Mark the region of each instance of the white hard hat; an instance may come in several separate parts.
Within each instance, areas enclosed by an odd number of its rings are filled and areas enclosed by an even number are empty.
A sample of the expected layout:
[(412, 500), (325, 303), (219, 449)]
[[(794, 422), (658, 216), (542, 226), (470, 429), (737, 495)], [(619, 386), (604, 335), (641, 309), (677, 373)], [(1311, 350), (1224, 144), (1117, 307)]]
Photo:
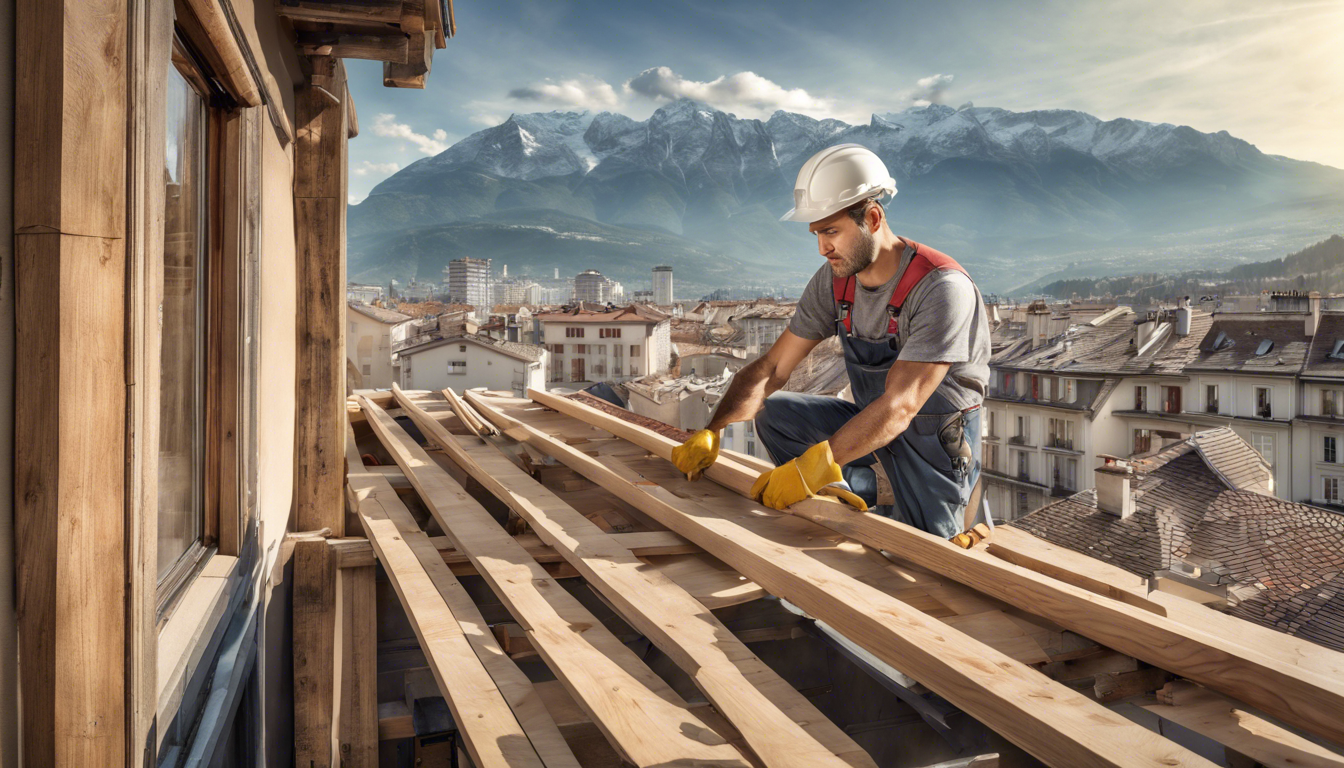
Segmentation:
[(841, 144), (824, 149), (812, 156), (800, 169), (794, 188), (794, 207), (779, 220), (810, 223), (823, 219), (862, 200), (882, 194), (895, 195), (897, 191), (895, 182), (882, 161), (875, 153), (859, 144)]

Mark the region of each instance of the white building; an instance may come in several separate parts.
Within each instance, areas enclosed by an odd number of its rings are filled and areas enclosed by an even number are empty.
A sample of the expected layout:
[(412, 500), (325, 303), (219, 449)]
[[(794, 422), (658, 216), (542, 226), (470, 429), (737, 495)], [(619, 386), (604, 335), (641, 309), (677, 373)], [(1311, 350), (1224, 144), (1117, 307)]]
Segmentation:
[(565, 312), (535, 315), (542, 325), (542, 339), (552, 356), (547, 378), (550, 383), (579, 383), (613, 380), (617, 381), (666, 372), (671, 364), (670, 317), (645, 306), (633, 305), (609, 311), (600, 311), (578, 308)]
[(368, 285), (349, 283), (347, 286), (347, 302), (351, 302), (367, 304), (371, 304), (384, 298), (384, 288), (379, 285)]
[(582, 272), (574, 278), (574, 301), (601, 304), (620, 302), (624, 296), (624, 289), (622, 285), (604, 276), (596, 270), (589, 269)]
[(404, 389), (439, 390), (449, 388), (459, 391), (476, 387), (484, 387), (491, 390), (510, 391), (522, 398), (528, 388), (543, 388), (548, 355), (542, 346), (492, 340), (476, 334), (444, 338), (404, 349), (400, 353), (400, 386)]
[(347, 357), (355, 373), (359, 373), (359, 382), (350, 382), (350, 388), (377, 389), (389, 389), (396, 378), (393, 366), (393, 345), (398, 341), (397, 331), (410, 325), (411, 317), (394, 311), (357, 303), (348, 303), (347, 308)]
[(467, 304), (479, 308), (483, 312), (491, 305), (492, 287), (491, 260), (464, 257), (450, 261), (445, 270), (449, 303)]
[(673, 278), (673, 270), (671, 266), (654, 266), (653, 271), (653, 303), (659, 305), (671, 305), (674, 301)]
[(796, 310), (796, 304), (766, 304), (762, 303), (745, 309), (730, 317), (729, 324), (741, 330), (744, 335), (743, 343), (747, 351), (747, 360), (753, 360), (764, 354), (783, 332), (787, 329)]

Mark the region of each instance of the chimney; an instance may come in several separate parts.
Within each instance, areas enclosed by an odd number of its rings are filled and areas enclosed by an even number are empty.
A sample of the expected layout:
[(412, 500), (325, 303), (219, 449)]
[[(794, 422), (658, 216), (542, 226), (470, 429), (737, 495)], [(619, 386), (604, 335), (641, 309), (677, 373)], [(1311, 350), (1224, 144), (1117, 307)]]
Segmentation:
[(1031, 340), (1031, 349), (1037, 349), (1044, 345), (1048, 339), (1051, 313), (1044, 301), (1039, 300), (1034, 302), (1027, 308), (1026, 329), (1028, 336)]
[(1192, 312), (1189, 302), (1189, 296), (1184, 296), (1178, 302), (1176, 312), (1176, 322), (1174, 331), (1177, 336), (1184, 337), (1189, 335), (1191, 327), (1191, 322)]
[(1142, 317), (1135, 320), (1136, 331), (1135, 344), (1137, 350), (1142, 350), (1151, 338), (1158, 328), (1157, 313), (1153, 311), (1149, 311)]
[(1123, 520), (1131, 516), (1134, 511), (1134, 500), (1131, 490), (1131, 480), (1133, 476), (1133, 470), (1125, 460), (1108, 454), (1099, 454), (1098, 458), (1103, 459), (1104, 463), (1095, 469), (1095, 487), (1098, 510), (1117, 516)]
[(1305, 331), (1305, 335), (1309, 337), (1313, 337), (1319, 327), (1321, 318), (1322, 303), (1321, 294), (1317, 291), (1311, 291), (1308, 295), (1308, 314), (1306, 320)]

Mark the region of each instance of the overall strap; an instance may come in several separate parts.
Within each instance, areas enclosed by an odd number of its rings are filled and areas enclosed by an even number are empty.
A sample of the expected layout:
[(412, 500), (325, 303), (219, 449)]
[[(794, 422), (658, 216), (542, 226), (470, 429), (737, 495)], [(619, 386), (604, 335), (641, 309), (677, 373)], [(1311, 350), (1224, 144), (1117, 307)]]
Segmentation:
[(889, 332), (895, 333), (896, 321), (905, 300), (917, 285), (930, 273), (936, 270), (954, 270), (970, 277), (965, 269), (949, 256), (928, 246), (912, 241), (907, 241), (915, 252), (911, 260), (894, 290), (888, 305), (888, 312), (891, 319), (889, 323)]
[[(954, 270), (969, 276), (965, 269), (949, 256), (927, 246), (911, 241), (907, 241), (915, 252), (892, 293), (887, 309), (889, 317), (888, 334), (896, 335), (898, 327), (897, 319), (904, 301), (917, 285), (930, 273), (936, 270)], [(856, 278), (852, 276), (848, 278), (833, 278), (833, 294), (837, 305), (838, 317), (847, 332), (852, 332), (851, 317), (855, 294)]]
[(850, 316), (854, 301), (856, 279), (853, 275), (847, 278), (833, 278), (833, 295), (837, 306), (838, 318), (843, 325), (847, 333), (852, 332)]

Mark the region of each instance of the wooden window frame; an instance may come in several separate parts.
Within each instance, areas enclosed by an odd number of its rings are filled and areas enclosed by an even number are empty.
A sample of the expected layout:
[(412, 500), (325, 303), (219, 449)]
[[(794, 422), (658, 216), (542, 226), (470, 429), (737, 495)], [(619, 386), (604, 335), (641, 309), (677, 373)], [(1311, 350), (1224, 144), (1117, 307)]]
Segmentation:
[[(255, 515), (256, 482), (255, 461), (257, 358), (257, 260), (259, 249), (259, 125), (254, 117), (236, 109), (212, 74), (209, 41), (179, 4), (173, 44), (190, 56), (195, 76), (183, 73), (207, 100), (206, 246), (204, 351), (203, 514), (201, 539), (156, 589), (156, 620), (162, 632), (182, 597), (214, 554), (238, 556), (248, 523)], [(153, 269), (163, 271), (160, 246)], [(157, 403), (157, 378), (146, 383), (155, 390), (153, 398)], [(157, 332), (152, 343), (162, 344)]]

